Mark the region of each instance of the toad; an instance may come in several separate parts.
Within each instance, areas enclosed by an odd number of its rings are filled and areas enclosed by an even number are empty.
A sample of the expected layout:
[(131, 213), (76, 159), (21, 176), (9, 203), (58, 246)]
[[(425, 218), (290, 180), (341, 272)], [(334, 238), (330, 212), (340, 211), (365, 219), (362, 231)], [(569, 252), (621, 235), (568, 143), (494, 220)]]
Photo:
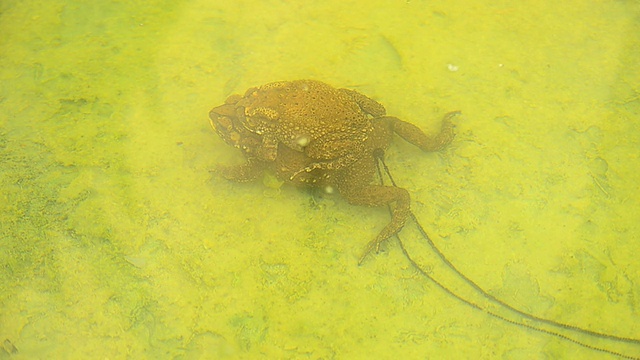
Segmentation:
[(410, 214), (410, 196), (406, 189), (372, 184), (376, 169), (376, 156), (390, 145), (394, 133), (424, 151), (439, 151), (452, 141), (454, 134), (451, 119), (459, 112), (451, 112), (444, 116), (439, 133), (429, 136), (414, 125), (391, 116), (387, 116), (383, 105), (353, 90), (335, 88), (318, 81), (308, 80), (277, 82), (250, 89), (243, 96), (231, 95), (223, 105), (213, 108), (209, 114), (212, 126), (225, 142), (242, 150), (246, 158), (246, 163), (235, 167), (219, 167), (219, 171), (225, 178), (235, 181), (249, 181), (255, 179), (265, 170), (274, 172), (280, 180), (299, 186), (317, 187), (330, 192), (336, 189), (341, 196), (351, 204), (374, 207), (392, 205), (392, 219), (373, 240), (369, 242), (360, 258), (360, 264), (373, 249), (377, 251), (382, 243), (401, 230)]

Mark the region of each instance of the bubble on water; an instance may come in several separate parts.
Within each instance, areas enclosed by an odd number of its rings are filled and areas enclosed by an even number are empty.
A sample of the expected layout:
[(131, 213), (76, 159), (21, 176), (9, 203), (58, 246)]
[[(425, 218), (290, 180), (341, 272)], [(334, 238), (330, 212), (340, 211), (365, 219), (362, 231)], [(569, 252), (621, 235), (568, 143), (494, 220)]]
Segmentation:
[(298, 145), (302, 147), (306, 147), (309, 144), (310, 140), (309, 136), (304, 135), (300, 135), (295, 140)]

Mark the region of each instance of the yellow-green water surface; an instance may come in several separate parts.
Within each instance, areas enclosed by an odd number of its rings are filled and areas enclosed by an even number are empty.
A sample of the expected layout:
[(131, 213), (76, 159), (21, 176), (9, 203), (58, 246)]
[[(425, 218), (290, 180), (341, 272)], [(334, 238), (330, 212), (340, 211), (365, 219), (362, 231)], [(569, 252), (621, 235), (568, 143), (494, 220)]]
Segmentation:
[[(1, 1), (0, 7), (0, 359), (288, 359), (616, 359), (611, 355), (498, 320), (449, 296), (410, 266), (394, 239), (358, 267), (356, 259), (389, 219), (386, 210), (352, 206), (335, 196), (323, 196), (277, 184), (271, 176), (255, 183), (232, 183), (209, 171), (219, 164), (241, 164), (241, 153), (223, 142), (208, 126), (208, 111), (230, 95), (272, 81), (310, 78), (359, 91), (385, 104), (388, 113), (434, 132), (446, 111), (460, 110), (454, 143), (442, 152), (425, 154), (398, 139), (386, 156), (397, 182), (411, 193), (413, 211), (439, 247), (458, 268), (488, 292), (529, 313), (571, 325), (630, 338), (640, 339), (640, 4), (636, 1), (312, 1)], [(468, 298), (476, 296), (439, 264), (411, 222), (401, 234), (422, 267)], [(567, 333), (583, 343), (640, 358), (640, 346)]]

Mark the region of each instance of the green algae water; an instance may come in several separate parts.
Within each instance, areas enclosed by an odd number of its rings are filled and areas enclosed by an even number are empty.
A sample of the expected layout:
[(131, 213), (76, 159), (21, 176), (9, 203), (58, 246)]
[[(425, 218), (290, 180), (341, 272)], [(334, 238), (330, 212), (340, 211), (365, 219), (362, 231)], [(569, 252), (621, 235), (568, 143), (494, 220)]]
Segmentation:
[[(281, 185), (269, 175), (255, 183), (230, 183), (211, 171), (219, 164), (241, 164), (242, 154), (219, 139), (208, 124), (208, 111), (231, 95), (268, 82), (309, 78), (359, 91), (387, 106), (387, 112), (433, 133), (446, 112), (460, 110), (454, 142), (442, 152), (425, 154), (398, 138), (385, 157), (397, 182), (411, 193), (413, 212), (449, 260), (489, 293), (535, 316), (621, 337), (640, 339), (640, 127), (640, 4), (635, 1), (539, 1), (526, 3), (449, 1), (261, 1), (35, 2), (2, 1), (0, 12), (0, 359), (175, 359), (453, 359), (615, 359), (619, 357), (496, 319), (451, 297), (410, 266), (395, 240), (388, 241), (379, 253), (357, 266), (363, 248), (389, 220), (385, 210), (351, 206), (336, 196), (323, 196)], [(423, 269), (464, 296), (483, 303), (440, 264), (412, 222), (401, 233), (408, 249)], [(635, 358), (640, 357), (639, 344), (602, 340), (568, 332), (577, 341)]]

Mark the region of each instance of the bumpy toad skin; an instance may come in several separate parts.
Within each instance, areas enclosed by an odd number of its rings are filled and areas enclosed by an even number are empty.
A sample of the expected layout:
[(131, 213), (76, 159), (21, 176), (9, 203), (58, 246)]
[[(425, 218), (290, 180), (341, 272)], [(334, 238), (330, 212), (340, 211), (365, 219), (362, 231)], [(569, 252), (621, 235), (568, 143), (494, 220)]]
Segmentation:
[(228, 98), (224, 109), (217, 108), (211, 111), (229, 118), (232, 122), (242, 124), (246, 130), (260, 136), (263, 145), (255, 149), (257, 157), (272, 161), (276, 159), (279, 144), (283, 144), (290, 148), (304, 153), (316, 160), (315, 168), (336, 169), (347, 165), (359, 158), (364, 150), (363, 143), (372, 131), (371, 118), (385, 115), (385, 110), (382, 105), (352, 90), (336, 89), (321, 82), (309, 80), (299, 80), (290, 82), (276, 82), (249, 89), (242, 98), (236, 95)]
[(277, 82), (248, 90), (244, 97), (233, 95), (227, 99), (226, 103), (211, 110), (209, 115), (212, 127), (229, 144), (242, 150), (247, 160), (245, 164), (235, 167), (220, 167), (219, 170), (225, 178), (236, 181), (253, 181), (266, 170), (274, 172), (279, 179), (295, 185), (335, 189), (351, 204), (376, 207), (392, 204), (392, 219), (366, 248), (360, 262), (374, 249), (402, 229), (410, 213), (410, 197), (408, 192), (402, 188), (372, 184), (375, 176), (376, 162), (375, 152), (386, 149), (390, 145), (394, 133), (425, 151), (438, 151), (451, 142), (454, 136), (452, 119), (458, 112), (449, 113), (443, 118), (440, 132), (434, 136), (428, 136), (417, 127), (394, 117), (386, 116), (384, 106), (355, 91), (343, 89), (335, 89), (323, 83), (309, 80), (301, 80), (290, 82)]

